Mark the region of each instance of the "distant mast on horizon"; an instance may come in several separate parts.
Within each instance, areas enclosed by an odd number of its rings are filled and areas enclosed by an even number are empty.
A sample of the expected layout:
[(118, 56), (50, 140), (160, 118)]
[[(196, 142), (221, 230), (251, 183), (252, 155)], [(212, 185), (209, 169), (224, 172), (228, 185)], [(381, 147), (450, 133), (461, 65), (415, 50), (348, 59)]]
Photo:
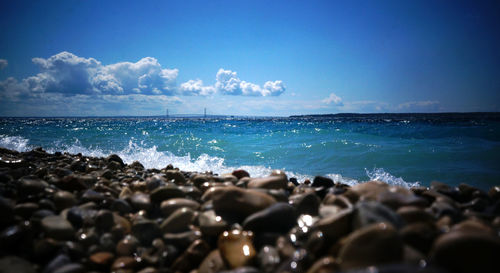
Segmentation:
[(207, 116), (206, 113), (206, 108), (204, 108), (204, 116), (205, 120)]
[(166, 112), (166, 117), (168, 120), (169, 116), (169, 111), (167, 107)]

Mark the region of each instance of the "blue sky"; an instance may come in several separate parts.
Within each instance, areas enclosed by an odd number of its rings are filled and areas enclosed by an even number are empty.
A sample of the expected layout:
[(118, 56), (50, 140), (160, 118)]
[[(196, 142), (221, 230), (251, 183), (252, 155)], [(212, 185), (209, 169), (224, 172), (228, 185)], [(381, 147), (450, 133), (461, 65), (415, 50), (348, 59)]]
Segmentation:
[(0, 116), (162, 115), (168, 107), (171, 114), (202, 113), (204, 107), (210, 114), (253, 115), (279, 115), (349, 112), (432, 112), (455, 111), (500, 111), (500, 3), (496, 1), (239, 1), (1, 1), (0, 9)]

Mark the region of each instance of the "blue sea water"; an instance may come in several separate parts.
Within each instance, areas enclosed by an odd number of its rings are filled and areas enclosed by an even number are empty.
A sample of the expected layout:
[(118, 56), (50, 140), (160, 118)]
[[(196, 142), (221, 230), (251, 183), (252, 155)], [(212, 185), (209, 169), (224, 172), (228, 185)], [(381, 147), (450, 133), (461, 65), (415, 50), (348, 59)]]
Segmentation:
[(106, 156), (112, 153), (118, 154), (128, 163), (138, 160), (148, 168), (162, 168), (171, 163), (182, 170), (199, 171), (211, 171), (221, 174), (240, 167), (248, 170), (252, 176), (266, 176), (274, 169), (283, 169), (291, 176), (297, 177), (299, 181), (319, 175), (329, 176), (336, 181), (352, 184), (373, 179), (406, 186), (417, 185), (427, 185), (432, 181), (439, 181), (454, 185), (466, 183), (485, 189), (500, 184), (500, 115), (496, 113), (484, 114), (408, 114), (312, 116), (283, 118), (223, 117), (194, 118), (136, 117), (112, 118), (0, 118), (0, 147), (24, 151), (40, 146), (50, 152), (80, 153), (91, 156)]

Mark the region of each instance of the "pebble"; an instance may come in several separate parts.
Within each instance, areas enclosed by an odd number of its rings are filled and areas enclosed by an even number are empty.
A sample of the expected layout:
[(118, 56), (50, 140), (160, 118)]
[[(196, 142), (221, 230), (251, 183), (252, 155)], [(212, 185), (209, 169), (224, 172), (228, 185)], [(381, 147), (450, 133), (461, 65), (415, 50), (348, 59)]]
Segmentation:
[(55, 216), (47, 216), (42, 219), (41, 224), (42, 227), (47, 236), (59, 240), (69, 240), (74, 238), (75, 231), (73, 227), (70, 222), (63, 218), (59, 216), (53, 215)]
[(187, 207), (182, 207), (173, 212), (170, 216), (163, 221), (160, 227), (163, 233), (176, 233), (189, 230), (189, 224), (190, 226), (197, 215), (195, 211)]
[(67, 191), (58, 191), (54, 194), (53, 201), (54, 199), (54, 204), (57, 210), (62, 210), (73, 206), (77, 204), (77, 200), (73, 194)]
[(173, 198), (177, 198), (184, 197), (184, 193), (183, 192), (177, 185), (173, 184), (168, 184), (170, 185), (163, 186), (156, 189), (151, 192), (150, 196), (153, 203), (158, 204), (162, 203), (162, 201), (167, 200)]
[(286, 176), (278, 175), (274, 176), (272, 176), (261, 178), (254, 178), (249, 181), (247, 185), (248, 188), (252, 189), (252, 188), (273, 189), (284, 189), (287, 187), (288, 183)]
[(168, 217), (170, 215), (176, 210), (183, 207), (186, 207), (196, 211), (200, 207), (199, 203), (193, 200), (185, 198), (172, 198), (161, 202), (160, 208), (163, 214), (163, 215)]
[(289, 231), (296, 223), (296, 218), (297, 216), (294, 207), (286, 203), (275, 203), (269, 207), (253, 214), (247, 217), (243, 223), (243, 228), (246, 230), (250, 230), (256, 232), (272, 232), (285, 233)]
[(228, 231), (223, 232), (219, 237), (217, 245), (220, 252), (221, 256), (231, 268), (236, 268), (244, 266), (249, 264), (256, 255), (256, 251), (253, 246), (252, 241), (253, 234), (250, 232), (238, 230), (234, 230)]
[(396, 229), (387, 223), (376, 223), (356, 230), (343, 239), (342, 246), (340, 249), (338, 257), (340, 261), (340, 268), (343, 270), (348, 270), (371, 266), (393, 263), (397, 263), (401, 261), (403, 257), (403, 243), (396, 230)]
[(201, 263), (198, 269), (198, 273), (216, 273), (227, 269), (227, 268), (222, 258), (219, 250), (217, 249), (211, 251), (208, 255)]
[(209, 236), (217, 236), (227, 229), (228, 225), (228, 223), (221, 217), (216, 215), (215, 211), (213, 210), (208, 210), (199, 214), (198, 219), (199, 226), (202, 233)]

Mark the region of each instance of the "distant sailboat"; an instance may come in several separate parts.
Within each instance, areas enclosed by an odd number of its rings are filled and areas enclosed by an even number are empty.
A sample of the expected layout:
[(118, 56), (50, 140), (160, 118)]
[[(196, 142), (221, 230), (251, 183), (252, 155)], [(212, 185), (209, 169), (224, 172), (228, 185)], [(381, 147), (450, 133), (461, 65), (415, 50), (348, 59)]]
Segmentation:
[(166, 118), (169, 119), (169, 111), (167, 107), (166, 112)]

